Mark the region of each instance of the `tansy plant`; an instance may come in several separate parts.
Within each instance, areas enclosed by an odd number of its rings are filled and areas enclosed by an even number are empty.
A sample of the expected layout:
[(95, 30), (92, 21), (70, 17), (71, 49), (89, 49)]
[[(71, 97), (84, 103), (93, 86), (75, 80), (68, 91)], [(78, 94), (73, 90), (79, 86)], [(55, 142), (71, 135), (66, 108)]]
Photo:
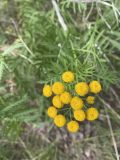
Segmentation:
[[(85, 82), (81, 82), (75, 83), (75, 74), (70, 71), (66, 71), (61, 75), (62, 82), (55, 82), (52, 86), (48, 85), (45, 85), (43, 89), (43, 95), (46, 97), (52, 97), (52, 105), (48, 108), (47, 113), (49, 117), (53, 119), (54, 123), (57, 127), (62, 127), (66, 125), (69, 132), (76, 132), (78, 131), (80, 127), (79, 123), (86, 120), (91, 121), (95, 120), (98, 118), (99, 114), (98, 109), (92, 106), (94, 104), (95, 100), (95, 94), (98, 94), (102, 89), (100, 82), (99, 82), (95, 80), (89, 83), (89, 84)], [(69, 91), (68, 88), (68, 84), (66, 83), (69, 83)]]

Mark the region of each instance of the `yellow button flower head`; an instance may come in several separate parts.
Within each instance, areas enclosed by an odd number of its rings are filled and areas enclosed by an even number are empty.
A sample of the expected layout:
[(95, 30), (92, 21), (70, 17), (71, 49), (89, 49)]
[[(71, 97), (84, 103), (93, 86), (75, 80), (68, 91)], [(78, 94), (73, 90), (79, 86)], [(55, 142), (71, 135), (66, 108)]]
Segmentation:
[(52, 101), (53, 105), (57, 108), (62, 108), (63, 106), (62, 101), (61, 103), (60, 97), (61, 96), (57, 95), (53, 97)]
[(86, 111), (86, 116), (87, 120), (92, 121), (98, 118), (99, 114), (98, 110), (96, 108), (92, 107), (90, 108)]
[(87, 83), (85, 82), (81, 82), (75, 85), (75, 90), (77, 94), (81, 96), (86, 96), (84, 95), (88, 94), (89, 90), (89, 87)]
[(67, 128), (69, 132), (77, 132), (79, 128), (79, 126), (78, 122), (71, 120), (73, 121), (68, 122), (67, 124)]
[(69, 92), (63, 92), (60, 96), (60, 98), (61, 102), (65, 104), (69, 104), (71, 100), (72, 97), (71, 96)]
[(91, 83), (90, 81), (89, 87), (91, 92), (97, 94), (95, 93), (99, 93), (102, 89), (101, 84), (97, 81), (92, 81)]
[(78, 121), (84, 121), (86, 116), (85, 117), (85, 112), (82, 110), (75, 110), (74, 113), (74, 118)]
[(56, 82), (52, 85), (52, 89), (53, 93), (58, 94), (60, 94), (64, 92), (64, 85), (60, 82)]
[(82, 108), (84, 104), (82, 99), (78, 97), (73, 97), (70, 103), (72, 108), (75, 110), (81, 109)]
[(43, 95), (46, 97), (50, 97), (52, 94), (52, 89), (50, 85), (45, 85), (43, 88)]
[(71, 71), (67, 71), (63, 73), (62, 76), (62, 80), (67, 83), (74, 81), (74, 75)]
[(54, 118), (54, 122), (57, 127), (63, 127), (65, 125), (66, 121), (66, 120), (65, 116), (64, 116), (60, 114), (58, 115)]
[(91, 96), (88, 96), (86, 99), (87, 103), (90, 104), (94, 104), (95, 100), (95, 97)]
[(55, 117), (57, 114), (57, 109), (55, 107), (51, 106), (50, 106), (47, 111), (48, 116), (51, 118), (55, 118)]

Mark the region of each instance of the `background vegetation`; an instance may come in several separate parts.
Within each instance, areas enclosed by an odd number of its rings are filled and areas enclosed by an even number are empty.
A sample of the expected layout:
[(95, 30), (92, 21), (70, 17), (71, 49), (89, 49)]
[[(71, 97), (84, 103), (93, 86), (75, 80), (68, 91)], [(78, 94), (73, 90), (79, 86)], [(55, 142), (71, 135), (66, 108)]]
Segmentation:
[[(119, 98), (120, 80), (120, 73), (119, 75), (120, 66), (120, 0), (94, 0), (83, 0), (83, 2), (72, 0), (44, 1), (46, 0), (2, 0), (0, 3), (0, 160), (39, 160), (43, 159), (48, 160), (65, 160), (69, 159), (82, 160), (119, 160), (120, 144), (120, 102)], [(70, 134), (64, 129), (58, 129), (53, 126), (46, 114), (46, 109), (49, 103), (42, 95), (42, 88), (45, 83), (51, 83), (59, 79), (60, 74), (68, 69), (74, 72), (78, 81), (90, 81), (94, 79), (100, 80), (103, 86), (104, 91), (98, 98), (96, 105), (100, 107), (101, 113), (99, 120), (94, 123), (86, 123), (82, 125), (80, 133), (75, 134)], [(60, 15), (56, 14), (55, 4), (57, 4)], [(62, 17), (64, 21), (61, 23), (58, 17)]]

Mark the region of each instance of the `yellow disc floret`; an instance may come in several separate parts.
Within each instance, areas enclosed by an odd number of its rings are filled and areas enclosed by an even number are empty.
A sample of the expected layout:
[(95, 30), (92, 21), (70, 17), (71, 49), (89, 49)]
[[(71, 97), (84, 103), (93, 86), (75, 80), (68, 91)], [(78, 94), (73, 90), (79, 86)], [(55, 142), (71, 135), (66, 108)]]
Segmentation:
[(74, 75), (71, 71), (67, 71), (62, 74), (62, 79), (63, 81), (68, 83), (74, 81)]
[(66, 120), (65, 116), (64, 116), (60, 114), (58, 115), (54, 118), (54, 122), (57, 127), (63, 127), (65, 125), (66, 121)]
[(71, 96), (69, 92), (63, 92), (60, 96), (60, 98), (61, 102), (65, 104), (69, 104), (71, 100), (72, 97)]
[(93, 96), (88, 96), (86, 99), (87, 103), (90, 104), (94, 104), (95, 100), (95, 97)]
[(79, 126), (78, 122), (71, 120), (73, 121), (68, 122), (67, 124), (67, 128), (69, 132), (77, 132), (79, 128)]
[(82, 110), (75, 110), (74, 113), (74, 118), (78, 121), (84, 121), (86, 116), (85, 117), (85, 112)]
[(86, 96), (84, 95), (88, 94), (89, 90), (89, 87), (87, 83), (85, 82), (81, 82), (75, 85), (75, 90), (77, 94), (81, 96)]
[(53, 97), (52, 101), (53, 105), (57, 108), (62, 108), (63, 107), (63, 103), (61, 102), (60, 97), (61, 96), (57, 95)]
[(78, 97), (73, 97), (70, 103), (72, 108), (75, 110), (81, 109), (82, 108), (84, 104), (82, 99)]
[(95, 93), (95, 94), (100, 92), (102, 89), (101, 84), (97, 81), (92, 81), (92, 83), (91, 81), (89, 85), (90, 91), (90, 92)]
[(46, 97), (50, 97), (52, 94), (52, 89), (50, 85), (45, 85), (43, 88), (43, 95)]
[(57, 109), (55, 107), (51, 106), (50, 106), (47, 111), (48, 116), (51, 118), (55, 118), (55, 117), (57, 114)]
[(64, 92), (64, 87), (63, 83), (59, 82), (55, 82), (52, 86), (52, 89), (53, 93), (58, 94), (60, 94)]
[(86, 111), (86, 116), (87, 120), (92, 121), (98, 118), (99, 114), (98, 110), (96, 108), (92, 107), (90, 108)]

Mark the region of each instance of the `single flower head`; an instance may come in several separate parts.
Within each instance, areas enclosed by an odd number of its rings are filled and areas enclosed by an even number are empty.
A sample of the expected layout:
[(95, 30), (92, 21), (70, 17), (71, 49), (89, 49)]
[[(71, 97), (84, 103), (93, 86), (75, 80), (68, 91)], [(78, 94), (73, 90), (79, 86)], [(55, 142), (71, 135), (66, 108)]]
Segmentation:
[(67, 124), (67, 128), (69, 132), (77, 132), (79, 130), (79, 126), (78, 122), (71, 120), (73, 121), (68, 122)]
[(45, 85), (43, 88), (43, 95), (46, 97), (50, 97), (52, 94), (52, 89), (50, 85)]
[(70, 103), (71, 107), (75, 110), (81, 109), (82, 108), (84, 104), (82, 99), (78, 97), (73, 97)]
[(52, 86), (52, 90), (54, 94), (60, 94), (64, 92), (64, 87), (63, 83), (59, 82), (55, 82)]
[(65, 104), (69, 104), (71, 100), (72, 97), (71, 96), (69, 92), (63, 92), (60, 96), (60, 98), (61, 102)]
[(74, 113), (74, 118), (78, 121), (84, 121), (86, 116), (85, 117), (85, 112), (82, 110), (75, 110)]
[(93, 96), (88, 96), (86, 99), (87, 103), (90, 104), (94, 104), (95, 100), (95, 97)]
[(67, 83), (75, 81), (74, 80), (74, 75), (71, 71), (67, 71), (63, 73), (62, 76), (62, 80)]
[(102, 89), (101, 84), (97, 81), (92, 81), (92, 83), (91, 81), (89, 85), (90, 91), (90, 92), (95, 93), (95, 94), (100, 92)]
[(66, 121), (66, 120), (65, 116), (64, 116), (60, 114), (58, 115), (54, 118), (54, 122), (57, 127), (63, 127), (65, 125)]
[(99, 113), (97, 109), (93, 107), (89, 108), (86, 112), (86, 116), (87, 120), (92, 121), (97, 119), (99, 115)]
[(81, 96), (86, 96), (84, 95), (88, 94), (89, 90), (89, 87), (87, 83), (85, 82), (81, 82), (75, 85), (75, 90), (77, 94)]
[(57, 95), (53, 97), (52, 101), (53, 105), (57, 108), (62, 108), (63, 107), (63, 103), (61, 102), (60, 97), (61, 96)]
[(51, 118), (55, 118), (55, 117), (57, 114), (57, 109), (55, 107), (51, 106), (50, 106), (47, 111), (48, 116)]

